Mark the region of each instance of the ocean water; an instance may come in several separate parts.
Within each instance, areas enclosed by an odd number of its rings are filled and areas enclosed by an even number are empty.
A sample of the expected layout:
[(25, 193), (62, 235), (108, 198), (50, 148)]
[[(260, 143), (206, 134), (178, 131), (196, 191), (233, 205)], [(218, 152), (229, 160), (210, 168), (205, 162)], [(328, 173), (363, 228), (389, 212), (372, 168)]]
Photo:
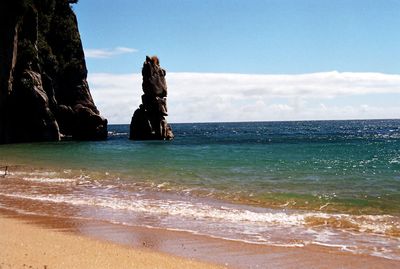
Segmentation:
[(400, 259), (400, 120), (365, 120), (361, 121), (320, 121), (172, 124), (176, 139), (172, 141), (128, 141), (129, 125), (110, 125), (108, 141), (20, 144), (0, 146), (0, 166), (9, 165), (9, 175), (0, 179), (0, 207), (31, 214), (46, 214), (102, 220), (122, 225), (141, 226), (178, 230), (229, 240), (235, 240), (256, 244), (278, 245), (300, 247), (312, 244), (328, 246), (347, 251), (385, 257), (391, 259)]

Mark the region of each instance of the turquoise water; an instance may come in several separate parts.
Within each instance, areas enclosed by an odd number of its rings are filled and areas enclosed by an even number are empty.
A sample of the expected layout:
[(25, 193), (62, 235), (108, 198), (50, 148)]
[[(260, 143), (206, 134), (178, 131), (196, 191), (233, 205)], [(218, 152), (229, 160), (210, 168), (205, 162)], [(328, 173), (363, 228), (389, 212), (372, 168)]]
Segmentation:
[(0, 166), (9, 165), (10, 175), (0, 180), (0, 207), (31, 214), (43, 214), (94, 219), (125, 225), (142, 226), (178, 230), (220, 238), (250, 243), (300, 247), (310, 244), (323, 245), (357, 253), (361, 253), (400, 260), (400, 120), (369, 120), (365, 121), (330, 121), (174, 124), (175, 141), (128, 141), (129, 125), (110, 125), (108, 141), (92, 142), (68, 142), (0, 145)]
[(25, 165), (50, 166), (72, 169), (107, 172), (126, 180), (138, 181), (144, 184), (163, 184), (178, 190), (189, 189), (200, 194), (211, 193), (216, 196), (246, 202), (274, 206), (290, 202), (290, 207), (313, 209), (331, 202), (325, 209), (340, 212), (379, 213), (388, 213), (398, 215), (400, 211), (400, 120), (375, 120), (371, 121), (343, 121), (231, 123), (177, 124), (173, 125), (176, 138), (173, 142), (155, 141), (136, 142), (128, 140), (128, 125), (110, 125), (110, 139), (104, 142), (72, 142), (4, 145), (0, 147), (0, 162), (4, 164), (12, 162)]

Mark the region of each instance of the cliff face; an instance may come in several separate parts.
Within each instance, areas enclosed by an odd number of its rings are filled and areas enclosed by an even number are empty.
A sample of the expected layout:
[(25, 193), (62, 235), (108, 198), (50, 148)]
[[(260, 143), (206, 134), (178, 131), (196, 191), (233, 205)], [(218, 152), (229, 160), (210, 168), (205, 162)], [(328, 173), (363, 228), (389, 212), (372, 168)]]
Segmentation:
[(77, 2), (73, 0), (2, 0), (0, 4), (0, 120), (0, 143), (43, 141), (57, 141), (62, 136), (70, 136), (74, 139), (85, 140), (99, 140), (107, 138), (107, 120), (100, 116), (91, 96), (87, 81), (87, 70), (76, 18), (69, 4)]

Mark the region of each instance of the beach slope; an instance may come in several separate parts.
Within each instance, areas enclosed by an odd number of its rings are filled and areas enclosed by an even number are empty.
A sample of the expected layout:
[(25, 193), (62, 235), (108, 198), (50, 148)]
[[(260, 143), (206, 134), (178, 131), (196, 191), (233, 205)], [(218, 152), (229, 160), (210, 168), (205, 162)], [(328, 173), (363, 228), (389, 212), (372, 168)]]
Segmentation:
[(0, 217), (0, 268), (32, 268), (36, 269), (77, 268), (81, 269), (86, 268), (95, 268), (99, 269), (104, 268), (138, 268), (142, 269), (149, 268), (189, 268), (194, 269), (199, 268), (224, 268), (218, 266), (177, 257), (148, 250), (140, 250), (105, 242), (99, 241), (73, 234), (59, 232), (24, 223), (24, 222), (8, 218)]

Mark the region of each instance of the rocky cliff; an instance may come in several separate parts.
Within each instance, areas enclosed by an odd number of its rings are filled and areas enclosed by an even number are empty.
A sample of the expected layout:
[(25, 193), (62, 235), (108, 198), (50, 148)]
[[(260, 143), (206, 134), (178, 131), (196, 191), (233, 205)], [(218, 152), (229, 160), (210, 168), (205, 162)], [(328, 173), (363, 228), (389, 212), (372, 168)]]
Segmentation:
[(56, 141), (65, 135), (80, 140), (101, 140), (107, 138), (107, 120), (100, 116), (91, 96), (86, 78), (87, 72), (83, 49), (78, 29), (76, 17), (70, 6), (78, 0), (2, 0), (0, 6), (0, 143), (47, 141)]
[(143, 65), (142, 72), (143, 79), (142, 88), (144, 93), (142, 96), (142, 103), (138, 109), (133, 114), (130, 127), (130, 139), (135, 140), (171, 140), (174, 136), (170, 127), (165, 118), (167, 115), (167, 105), (166, 101), (167, 93), (167, 86), (165, 78), (166, 72), (160, 65), (159, 60), (156, 56), (150, 57), (146, 56), (146, 60)]

